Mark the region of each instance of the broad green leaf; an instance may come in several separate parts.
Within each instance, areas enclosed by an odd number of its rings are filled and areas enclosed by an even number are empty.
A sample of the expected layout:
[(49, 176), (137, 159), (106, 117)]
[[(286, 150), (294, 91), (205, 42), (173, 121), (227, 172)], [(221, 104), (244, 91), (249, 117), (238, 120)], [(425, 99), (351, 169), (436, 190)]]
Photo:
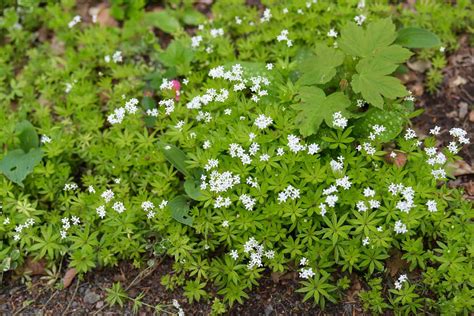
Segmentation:
[(18, 136), (20, 140), (20, 147), (24, 150), (22, 151), (27, 152), (31, 149), (40, 147), (39, 146), (39, 138), (37, 133), (34, 127), (30, 122), (25, 120), (17, 124), (15, 129), (18, 134)]
[(192, 49), (179, 40), (173, 40), (164, 52), (158, 54), (159, 59), (165, 66), (170, 67), (176, 67), (180, 73), (186, 73), (189, 66), (194, 57), (194, 53)]
[(342, 112), (344, 116), (350, 116), (346, 109), (350, 104), (350, 100), (341, 92), (336, 92), (330, 95), (326, 96), (324, 92), (319, 88), (312, 86), (303, 86), (299, 92), (301, 102), (293, 106), (294, 109), (300, 111), (296, 118), (296, 122), (299, 127), (301, 135), (308, 136), (316, 133), (318, 130), (322, 122), (325, 121), (327, 125), (332, 127), (333, 115), (336, 112)]
[(169, 10), (163, 10), (165, 11), (147, 13), (145, 16), (145, 23), (153, 26), (158, 28), (166, 33), (174, 33), (181, 29), (179, 22)]
[(173, 145), (169, 144), (166, 144), (162, 142), (158, 142), (158, 146), (169, 162), (180, 172), (184, 175), (188, 177), (192, 177), (189, 171), (186, 166), (185, 161), (187, 158), (185, 153), (177, 147)]
[(354, 92), (361, 93), (364, 99), (369, 103), (379, 108), (383, 108), (384, 101), (382, 96), (392, 99), (399, 97), (406, 96), (407, 92), (405, 88), (397, 78), (389, 76), (397, 67), (397, 65), (385, 61), (378, 58), (373, 59), (362, 59), (356, 67), (358, 74), (353, 75), (351, 83)]
[(203, 14), (198, 11), (194, 9), (189, 8), (184, 11), (182, 18), (183, 22), (188, 25), (197, 25), (203, 23), (206, 19), (206, 18)]
[(33, 148), (26, 154), (22, 149), (18, 149), (10, 151), (0, 162), (0, 171), (9, 179), (13, 182), (23, 187), (22, 181), (26, 178), (26, 176), (32, 172), (34, 168), (41, 160), (43, 156), (43, 151), (39, 148)]
[(174, 198), (174, 199), (169, 202), (168, 206), (171, 211), (171, 216), (177, 221), (183, 224), (190, 226), (192, 226), (193, 220), (193, 219), (189, 214), (189, 207), (188, 200), (185, 195), (181, 195)]
[(187, 195), (194, 200), (201, 201), (205, 199), (205, 197), (202, 193), (200, 189), (200, 181), (195, 179), (196, 178), (189, 178), (185, 180), (184, 185), (184, 189)]
[(441, 44), (441, 42), (437, 35), (425, 29), (420, 28), (416, 27), (408, 27), (399, 30), (397, 36), (396, 40), (395, 42), (400, 45), (405, 47), (412, 48), (428, 48), (439, 47)]
[(366, 113), (364, 117), (358, 120), (353, 130), (355, 135), (362, 137), (368, 137), (371, 132), (374, 125), (383, 125), (386, 129), (381, 135), (377, 136), (377, 140), (379, 140), (382, 142), (388, 142), (393, 140), (401, 133), (406, 122), (406, 120), (401, 112), (397, 111), (393, 111), (383, 110), (376, 108), (370, 108)]
[(326, 45), (318, 44), (315, 48), (316, 55), (312, 54), (304, 59), (298, 66), (298, 69), (302, 74), (298, 81), (299, 84), (303, 85), (324, 84), (330, 81), (336, 75), (336, 67), (342, 64), (344, 58), (344, 54), (336, 49), (327, 47)]
[(394, 42), (397, 36), (394, 25), (390, 18), (386, 18), (373, 22), (368, 25), (366, 30), (352, 22), (345, 25), (341, 31), (341, 38), (338, 42), (338, 46), (346, 53), (355, 57), (368, 57), (376, 53), (377, 50), (388, 46)]

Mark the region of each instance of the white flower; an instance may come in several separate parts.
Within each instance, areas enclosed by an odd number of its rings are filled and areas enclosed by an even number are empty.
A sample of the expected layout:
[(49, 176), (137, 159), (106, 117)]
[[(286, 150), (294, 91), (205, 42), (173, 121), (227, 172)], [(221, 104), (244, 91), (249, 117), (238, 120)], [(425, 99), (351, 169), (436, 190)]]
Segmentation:
[(409, 140), (415, 138), (416, 138), (416, 134), (414, 130), (409, 128), (406, 131), (405, 137), (404, 135), (405, 140)]
[(364, 197), (374, 197), (375, 195), (375, 191), (368, 187), (364, 189), (363, 193)]
[(349, 181), (349, 177), (348, 176), (344, 176), (343, 178), (336, 179), (336, 185), (339, 186), (343, 187), (346, 191), (347, 190), (351, 187), (352, 183)]
[(267, 22), (271, 19), (272, 15), (270, 9), (267, 8), (263, 13), (263, 15), (260, 20), (260, 22), (265, 23), (263, 22)]
[(81, 16), (77, 15), (68, 23), (68, 27), (71, 28), (75, 26), (77, 24), (81, 22)]
[(297, 137), (293, 135), (288, 135), (287, 138), (288, 142), (288, 146), (290, 149), (290, 151), (296, 153), (305, 149), (307, 147), (300, 144), (300, 139)]
[(222, 173), (218, 173), (220, 172), (214, 170), (211, 174), (210, 177), (209, 181), (210, 191), (219, 193), (220, 192), (224, 192), (231, 188), (235, 185), (240, 183), (240, 179), (238, 175), (233, 175), (231, 172), (227, 171)]
[(335, 30), (334, 28), (331, 28), (329, 32), (327, 34), (328, 38), (329, 37), (337, 38), (338, 34)]
[(211, 37), (215, 38), (221, 36), (225, 35), (224, 34), (224, 30), (221, 28), (217, 29), (211, 29), (210, 32)]
[(437, 202), (434, 200), (428, 200), (426, 204), (426, 205), (428, 209), (428, 211), (432, 212), (436, 212), (437, 210)]
[(283, 148), (279, 147), (278, 149), (277, 147), (277, 154), (276, 152), (277, 156), (281, 156), (285, 154), (283, 153), (285, 153)]
[(260, 129), (264, 129), (266, 128), (273, 123), (273, 119), (262, 114), (255, 119), (254, 124), (255, 125)]
[(286, 200), (288, 199), (292, 199), (292, 200), (296, 199), (300, 197), (300, 190), (290, 185), (288, 185), (286, 189), (278, 194), (278, 202), (280, 203), (288, 201)]
[(318, 144), (313, 143), (313, 144), (308, 145), (308, 154), (313, 155), (319, 152), (320, 150), (320, 148)]
[(407, 229), (406, 225), (404, 224), (399, 220), (395, 223), (394, 230), (396, 233), (397, 234), (403, 234), (408, 232)]
[(347, 118), (343, 117), (341, 112), (335, 112), (333, 115), (333, 124), (336, 128), (337, 127), (344, 129), (347, 125), (348, 121)]
[(239, 199), (242, 203), (247, 211), (252, 211), (255, 204), (256, 203), (256, 199), (251, 197), (250, 196), (246, 194), (242, 194), (239, 198)]
[(366, 16), (362, 15), (359, 15), (354, 18), (354, 19), (357, 25), (361, 26), (366, 19)]
[(368, 210), (367, 206), (366, 206), (364, 201), (358, 201), (356, 204), (356, 206), (359, 212), (364, 212)]
[(363, 246), (365, 246), (369, 245), (370, 242), (370, 238), (369, 237), (365, 237), (362, 241)]
[(117, 213), (123, 213), (126, 209), (123, 203), (121, 202), (115, 202), (112, 207)]
[(266, 66), (267, 71), (268, 70), (272, 70), (274, 66), (272, 63), (267, 63)]
[(230, 256), (235, 260), (237, 260), (239, 256), (237, 250), (233, 249), (235, 250), (233, 250), (230, 252)]
[(270, 157), (268, 154), (262, 154), (260, 157), (260, 161), (268, 161)]
[(203, 39), (202, 36), (198, 35), (199, 36), (193, 36), (191, 39), (191, 44), (192, 48), (196, 48), (199, 47), (202, 40)]
[(113, 191), (109, 189), (109, 190), (104, 191), (101, 195), (101, 196), (105, 201), (107, 203), (113, 199), (114, 197), (114, 193)]
[(121, 51), (117, 51), (113, 54), (112, 58), (114, 62), (114, 63), (118, 63), (123, 61), (122, 54), (122, 52)]
[(211, 142), (209, 140), (205, 140), (207, 141), (204, 141), (203, 145), (203, 149), (207, 149), (211, 147)]
[(440, 132), (441, 128), (438, 126), (436, 126), (432, 129), (430, 129), (430, 134), (435, 135), (435, 136), (440, 134)]
[(307, 265), (308, 261), (309, 260), (305, 257), (304, 257), (300, 259), (300, 263), (299, 264), (300, 266), (304, 266)]
[(217, 168), (217, 167), (219, 163), (220, 162), (216, 159), (209, 159), (207, 164), (204, 167), (205, 170), (208, 171), (212, 169), (213, 168)]
[(104, 218), (106, 214), (105, 207), (106, 206), (102, 205), (96, 208), (96, 212), (100, 218)]
[(154, 209), (155, 207), (153, 203), (154, 202), (148, 201), (144, 201), (143, 203), (142, 201), (141, 207), (144, 211), (148, 212)]
[(312, 269), (313, 268), (302, 268), (300, 274), (299, 273), (300, 278), (308, 279), (313, 277), (315, 274)]

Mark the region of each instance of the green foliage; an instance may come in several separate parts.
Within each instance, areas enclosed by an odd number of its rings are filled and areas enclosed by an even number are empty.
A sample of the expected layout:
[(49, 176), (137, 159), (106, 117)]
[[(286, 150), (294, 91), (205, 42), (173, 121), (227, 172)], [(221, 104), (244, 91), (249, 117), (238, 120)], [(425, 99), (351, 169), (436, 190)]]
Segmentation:
[[(16, 7), (5, 7), (0, 22), (0, 160), (0, 267), (3, 271), (17, 269), (29, 256), (55, 262), (63, 260), (82, 274), (126, 260), (140, 267), (165, 255), (174, 259), (173, 273), (162, 278), (162, 286), (171, 290), (182, 289), (190, 304), (199, 301), (212, 305), (212, 314), (221, 314), (234, 304), (243, 304), (265, 273), (297, 272), (301, 286), (296, 296), (323, 307), (338, 303), (356, 275), (365, 290), (360, 295), (365, 308), (375, 314), (468, 313), (472, 308), (472, 204), (463, 198), (463, 191), (446, 186), (447, 177), (432, 175), (459, 158), (450, 149), (438, 147), (434, 167), (426, 149), (438, 146), (436, 137), (410, 138), (402, 134), (410, 119), (418, 114), (410, 97), (394, 74), (409, 57), (432, 61), (427, 74), (427, 89), (435, 90), (447, 61), (431, 33), (410, 27), (416, 25), (437, 35), (448, 53), (456, 49), (455, 33), (465, 33), (472, 21), (472, 5), (464, 0), (452, 4), (427, 1), (415, 2), (415, 12), (379, 1), (357, 10), (355, 1), (307, 3), (303, 1), (266, 1), (272, 16), (268, 19), (241, 1), (214, 1), (212, 23), (194, 9), (191, 1), (167, 1), (163, 12), (152, 11), (155, 4), (142, 1), (111, 0), (111, 14), (120, 22), (118, 27), (102, 27), (85, 17), (73, 27), (67, 26), (78, 13), (74, 1), (38, 3), (19, 2)], [(143, 292), (133, 297), (117, 282), (108, 290), (107, 302), (138, 312), (146, 306), (160, 313), (181, 311), (169, 301), (148, 305)], [(397, 273), (409, 275), (400, 288), (387, 273), (395, 251), (404, 260)], [(393, 165), (382, 157), (402, 152), (407, 161), (401, 166)], [(361, 26), (350, 22), (362, 13), (367, 19)], [(340, 115), (346, 124), (334, 124), (334, 114)], [(332, 28), (341, 35), (335, 38), (327, 35)], [(390, 193), (392, 184), (404, 192)], [(434, 203), (436, 210), (428, 210), (428, 203)], [(409, 52), (414, 47), (433, 47)], [(403, 201), (412, 206), (406, 212)], [(279, 37), (287, 29), (286, 40)], [(38, 134), (48, 137), (39, 142)]]

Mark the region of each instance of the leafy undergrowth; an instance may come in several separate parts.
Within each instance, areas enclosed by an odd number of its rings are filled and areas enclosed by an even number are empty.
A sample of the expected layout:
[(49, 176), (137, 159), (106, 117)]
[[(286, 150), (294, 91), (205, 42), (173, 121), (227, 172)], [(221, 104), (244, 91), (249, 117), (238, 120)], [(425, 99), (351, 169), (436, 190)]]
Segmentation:
[[(471, 3), (416, 5), (417, 16), (402, 7), (342, 0), (339, 6), (326, 1), (272, 3), (262, 12), (239, 1), (221, 0), (212, 5), (213, 21), (193, 9), (190, 1), (170, 1), (164, 11), (147, 7), (143, 1), (112, 1), (111, 10), (92, 8), (88, 16), (75, 15), (74, 1), (6, 7), (0, 23), (2, 40), (0, 110), (2, 150), (1, 171), (0, 255), (2, 272), (18, 269), (27, 258), (44, 259), (53, 267), (65, 259), (69, 267), (81, 274), (126, 260), (141, 268), (165, 255), (174, 258), (173, 272), (160, 280), (167, 289), (182, 288), (189, 303), (208, 302), (217, 315), (235, 304), (244, 304), (265, 270), (273, 272), (297, 271), (300, 281), (300, 298), (325, 308), (329, 303), (336, 304), (351, 285), (351, 274), (358, 273), (368, 285), (359, 296), (366, 310), (375, 313), (466, 313), (472, 309), (472, 205), (462, 197), (462, 191), (445, 186), (460, 147), (470, 144), (466, 131), (455, 127), (445, 131), (435, 125), (421, 138), (409, 127), (416, 100), (397, 78), (409, 57), (433, 60), (427, 84), (435, 90), (446, 50), (456, 49), (455, 32), (468, 29), (473, 17)], [(119, 282), (109, 290), (108, 303), (121, 305), (127, 298), (140, 306), (142, 296), (130, 297)], [(382, 285), (382, 276), (389, 268), (394, 252), (407, 262), (406, 270), (387, 277), (388, 289)], [(435, 136), (448, 132), (452, 137), (450, 144), (439, 144)], [(168, 307), (171, 312), (184, 313), (178, 301)]]

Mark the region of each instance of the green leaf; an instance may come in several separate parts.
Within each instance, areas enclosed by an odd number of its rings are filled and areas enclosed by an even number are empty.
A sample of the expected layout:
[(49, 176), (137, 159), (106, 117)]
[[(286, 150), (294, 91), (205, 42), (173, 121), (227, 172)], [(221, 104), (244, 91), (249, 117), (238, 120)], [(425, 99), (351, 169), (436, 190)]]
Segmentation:
[(20, 140), (20, 146), (23, 150), (23, 151), (27, 153), (30, 149), (37, 148), (39, 147), (39, 138), (37, 133), (34, 127), (30, 122), (25, 120), (17, 124), (15, 129), (18, 134), (18, 136)]
[(202, 23), (206, 20), (206, 18), (203, 14), (196, 10), (189, 8), (184, 11), (182, 18), (183, 22), (188, 25), (198, 25)]
[(187, 197), (183, 195), (180, 195), (171, 200), (168, 205), (171, 211), (171, 216), (177, 221), (185, 225), (192, 226), (193, 220), (193, 219), (189, 214), (189, 206)]
[(370, 108), (366, 113), (364, 117), (358, 120), (354, 128), (354, 135), (362, 137), (368, 137), (371, 132), (374, 125), (383, 125), (386, 129), (381, 135), (377, 136), (377, 140), (379, 140), (382, 142), (387, 142), (391, 141), (397, 137), (401, 132), (406, 121), (406, 120), (400, 111), (393, 111), (383, 110), (376, 108)]
[[(146, 110), (150, 110), (157, 107), (152, 97), (148, 96), (144, 96), (142, 100), (142, 106), (146, 113)], [(151, 128), (155, 126), (157, 118), (155, 117), (147, 115), (144, 118), (144, 120), (146, 127)]]
[(195, 179), (196, 178), (189, 178), (185, 180), (184, 185), (184, 189), (187, 195), (194, 200), (201, 201), (205, 199), (205, 197), (202, 193), (200, 189), (200, 181)]
[(356, 67), (358, 74), (353, 75), (351, 83), (354, 92), (361, 93), (364, 99), (369, 103), (379, 108), (383, 108), (384, 101), (382, 96), (392, 99), (399, 97), (406, 96), (407, 92), (405, 88), (397, 78), (388, 76), (390, 74), (396, 69), (397, 65), (385, 61), (377, 58), (371, 59), (362, 59)]
[(336, 75), (336, 67), (342, 64), (344, 57), (343, 53), (333, 48), (330, 48), (323, 44), (319, 44), (315, 46), (316, 55), (312, 54), (304, 59), (298, 66), (298, 69), (302, 74), (298, 81), (299, 84), (304, 85), (323, 84), (328, 82)]
[(166, 159), (180, 172), (184, 175), (191, 178), (191, 174), (187, 168), (185, 162), (187, 158), (185, 153), (177, 147), (173, 145), (169, 144), (166, 144), (162, 142), (159, 142), (158, 145), (159, 148), (165, 156)]
[(420, 28), (416, 27), (408, 27), (399, 30), (397, 36), (396, 40), (395, 42), (400, 45), (405, 47), (412, 48), (428, 48), (439, 47), (441, 44), (441, 42), (437, 35), (425, 29)]
[(175, 67), (181, 69), (180, 73), (185, 73), (191, 62), (193, 60), (194, 54), (193, 50), (188, 46), (184, 45), (182, 41), (175, 40), (171, 42), (171, 43), (164, 52), (158, 54), (159, 59), (165, 66), (170, 67)]
[(153, 26), (158, 28), (166, 33), (175, 33), (180, 30), (181, 27), (179, 21), (174, 17), (173, 13), (167, 10), (157, 12), (150, 12), (145, 15), (145, 23)]
[(0, 170), (8, 179), (17, 184), (23, 187), (22, 181), (26, 178), (26, 176), (32, 172), (34, 168), (41, 160), (43, 156), (43, 151), (39, 148), (35, 148), (26, 153), (21, 149), (11, 150), (0, 162)]
[(341, 38), (338, 42), (338, 46), (346, 53), (355, 57), (368, 57), (374, 54), (380, 49), (388, 46), (394, 42), (397, 36), (394, 25), (390, 18), (386, 18), (373, 22), (368, 25), (366, 30), (352, 22), (350, 22), (343, 27), (341, 31)]
[(299, 127), (301, 135), (308, 136), (316, 133), (324, 119), (328, 126), (332, 126), (333, 114), (336, 112), (341, 112), (345, 116), (351, 115), (345, 110), (350, 104), (350, 100), (341, 92), (336, 92), (328, 96), (326, 96), (322, 89), (312, 86), (303, 86), (299, 91), (301, 102), (298, 104), (293, 106), (294, 109), (300, 111), (296, 118), (296, 122)]

